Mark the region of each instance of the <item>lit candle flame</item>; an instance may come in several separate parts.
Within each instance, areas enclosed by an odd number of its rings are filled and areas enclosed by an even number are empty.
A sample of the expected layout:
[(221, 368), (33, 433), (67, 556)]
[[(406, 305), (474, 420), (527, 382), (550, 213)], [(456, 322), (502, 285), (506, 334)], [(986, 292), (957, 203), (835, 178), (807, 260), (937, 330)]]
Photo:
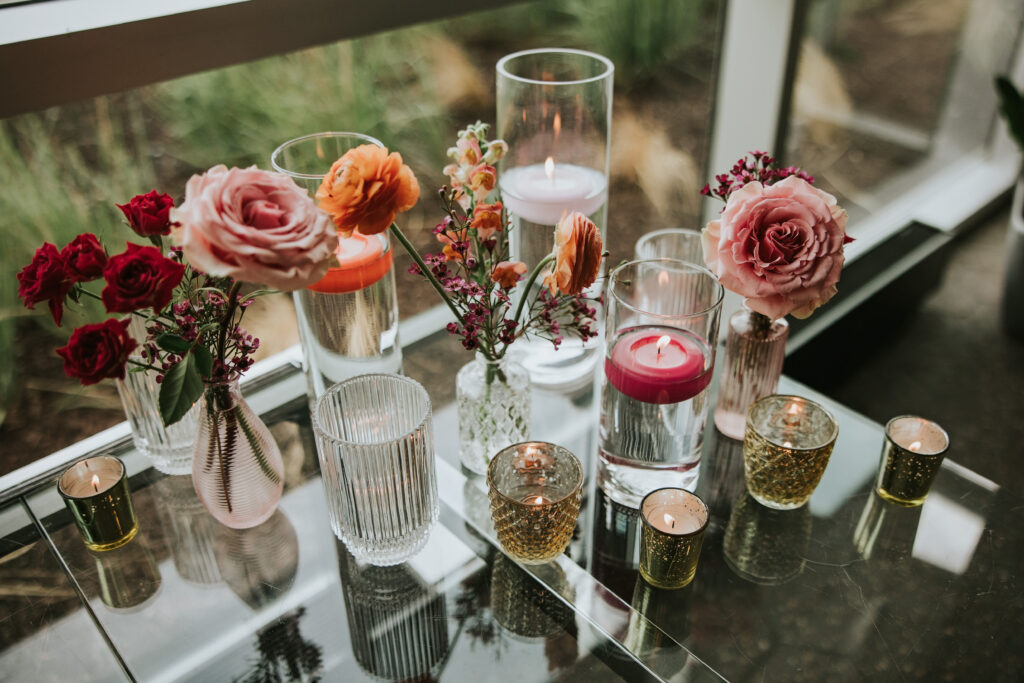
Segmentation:
[(792, 447), (792, 443), (788, 441), (784, 441), (783, 444), (783, 446), (787, 448), (791, 448)]
[(530, 501), (532, 504), (539, 505), (543, 503), (544, 501), (543, 497), (538, 495)]
[(91, 483), (94, 489), (94, 491), (98, 492), (98, 489), (100, 481), (98, 475), (94, 474), (92, 477)]
[(787, 410), (791, 415), (795, 415), (801, 412), (801, 406), (793, 402)]
[(665, 271), (661, 271), (658, 275), (658, 282), (659, 286), (663, 287), (668, 285), (669, 281), (669, 274)]
[(549, 179), (554, 180), (554, 166), (555, 166), (553, 158), (549, 156), (544, 163), (544, 169), (546, 174)]
[(560, 112), (556, 112), (553, 119), (553, 128), (554, 138), (558, 138), (562, 126)]
[(914, 451), (916, 451), (920, 450), (921, 446), (922, 445), (920, 441), (915, 441), (909, 445), (909, 450)]
[(667, 335), (662, 335), (658, 340), (656, 344), (656, 349), (658, 354), (660, 354), (666, 345), (667, 346), (671, 341), (671, 338)]
[(675, 518), (671, 514), (665, 513), (664, 516), (664, 521), (670, 528), (674, 529), (675, 525)]

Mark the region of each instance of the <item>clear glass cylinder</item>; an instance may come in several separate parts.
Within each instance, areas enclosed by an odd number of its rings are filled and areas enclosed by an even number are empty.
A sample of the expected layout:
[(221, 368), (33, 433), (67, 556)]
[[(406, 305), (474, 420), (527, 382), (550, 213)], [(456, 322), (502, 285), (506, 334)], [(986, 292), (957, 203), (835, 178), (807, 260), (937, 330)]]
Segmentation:
[(373, 374), (354, 377), (332, 387), (319, 399), (312, 414), (320, 466), (333, 530), (358, 560), (381, 566), (398, 564), (418, 552), (425, 544), (439, 513), (434, 456), (434, 443), (430, 401), (424, 388), (412, 379), (396, 375)]
[[(355, 234), (340, 240), (334, 263), (322, 280), (293, 294), (307, 380), (307, 393), (311, 409), (316, 401), (331, 385), (360, 374), (402, 372), (402, 354), (398, 336), (399, 317), (393, 263), (393, 250), (386, 234), (366, 236)], [(313, 195), (333, 163), (350, 149), (366, 144), (383, 146), (380, 141), (365, 135), (343, 132), (325, 132), (299, 137), (281, 145), (272, 153), (271, 162), (275, 170), (286, 174)]]
[(485, 474), (489, 463), (496, 453), (510, 445), (526, 440), (529, 429), (530, 405), (530, 385), (528, 373), (521, 364), (507, 357), (495, 361), (489, 360), (478, 354), (475, 359), (461, 368), (456, 377), (456, 390), (458, 413), (460, 458), (466, 468), (477, 474)]
[(725, 348), (725, 355), (718, 385), (718, 398), (714, 416), (715, 425), (722, 434), (737, 440), (743, 440), (748, 411), (751, 404), (758, 399), (775, 393), (781, 375), (789, 326), (784, 317), (774, 321), (759, 313), (744, 308), (735, 312), (729, 319)]
[(598, 479), (603, 490), (617, 503), (636, 508), (645, 494), (657, 488), (671, 486), (693, 490), (698, 478), (710, 383), (713, 371), (723, 289), (712, 273), (702, 267), (674, 259), (655, 259), (625, 263), (611, 272), (606, 296), (608, 329), (602, 390)]
[[(513, 258), (524, 262), (531, 268), (553, 249), (553, 227), (564, 214), (577, 211), (591, 217), (607, 241), (607, 204), (614, 65), (607, 58), (593, 53), (562, 49), (535, 49), (507, 55), (497, 62), (496, 93), (496, 136), (507, 141), (510, 150), (500, 163), (499, 190), (512, 223), (511, 242)], [(524, 362), (534, 384), (552, 386), (576, 382), (595, 368), (601, 341), (568, 339), (557, 350), (546, 340), (524, 339), (517, 342), (527, 347)], [(588, 294), (600, 294), (597, 285)]]
[[(192, 452), (198, 425), (198, 403), (177, 422), (168, 426), (164, 426), (159, 407), (159, 384), (156, 380), (157, 372), (150, 370), (140, 372), (126, 372), (124, 380), (117, 380), (116, 384), (131, 432), (134, 447), (148, 457), (156, 470), (171, 475), (185, 475), (191, 472)], [(137, 316), (133, 316), (128, 331), (136, 341), (143, 341), (147, 334), (144, 323)], [(134, 359), (142, 362), (141, 356)]]
[(670, 258), (677, 259), (702, 266), (706, 265), (703, 254), (702, 237), (701, 231), (683, 228), (667, 228), (646, 233), (635, 243), (634, 256), (636, 260), (641, 260), (659, 258)]
[(212, 516), (226, 526), (237, 529), (251, 528), (268, 519), (276, 508), (283, 491), (284, 467), (280, 451), (268, 428), (242, 397), (237, 381), (208, 384), (199, 405), (199, 427), (193, 455), (192, 476), (197, 495)]

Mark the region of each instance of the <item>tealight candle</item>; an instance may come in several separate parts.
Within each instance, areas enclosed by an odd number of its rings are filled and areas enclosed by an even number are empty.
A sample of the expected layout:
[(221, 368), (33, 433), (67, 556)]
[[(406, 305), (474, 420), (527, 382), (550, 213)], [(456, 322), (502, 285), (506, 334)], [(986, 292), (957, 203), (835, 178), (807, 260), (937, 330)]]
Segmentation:
[(102, 551), (118, 548), (130, 541), (138, 532), (138, 525), (132, 504), (125, 467), (122, 461), (112, 456), (97, 456), (79, 461), (66, 470), (58, 481), (58, 489), (74, 520), (87, 547), (93, 550)]
[(607, 194), (607, 180), (604, 174), (597, 170), (572, 164), (557, 163), (553, 157), (548, 157), (544, 163), (506, 169), (500, 176), (499, 184), (504, 204), (510, 212), (530, 222), (545, 225), (555, 225), (566, 212), (578, 211), (588, 216), (596, 213), (605, 202)]
[(695, 575), (703, 538), (709, 519), (709, 513), (706, 504), (696, 495), (683, 489), (673, 488), (662, 488), (647, 494), (639, 506), (643, 523), (639, 565), (641, 576), (649, 583), (660, 588), (675, 589), (688, 585)]
[(948, 434), (936, 423), (917, 416), (898, 416), (887, 422), (876, 491), (884, 500), (912, 508), (923, 503), (937, 475), (949, 443)]

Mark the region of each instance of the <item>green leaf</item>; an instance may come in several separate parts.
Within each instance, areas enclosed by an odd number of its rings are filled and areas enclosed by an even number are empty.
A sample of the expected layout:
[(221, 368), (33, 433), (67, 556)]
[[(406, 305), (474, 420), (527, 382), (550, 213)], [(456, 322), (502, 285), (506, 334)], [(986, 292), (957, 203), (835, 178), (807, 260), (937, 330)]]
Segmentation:
[(197, 369), (200, 375), (205, 378), (209, 378), (212, 374), (213, 370), (213, 359), (212, 355), (207, 347), (201, 345), (197, 345), (192, 349), (192, 354), (195, 358)]
[(1000, 99), (1001, 111), (1006, 120), (1010, 133), (1023, 153), (1024, 151), (1024, 96), (1006, 76), (997, 76), (995, 80), (996, 89)]
[(166, 332), (156, 336), (156, 342), (161, 349), (179, 355), (183, 355), (188, 352), (190, 346), (189, 342), (177, 334)]
[(159, 399), (160, 413), (165, 425), (173, 424), (183, 417), (203, 393), (203, 383), (193, 354), (188, 354), (179, 362), (172, 366), (165, 375), (160, 388)]

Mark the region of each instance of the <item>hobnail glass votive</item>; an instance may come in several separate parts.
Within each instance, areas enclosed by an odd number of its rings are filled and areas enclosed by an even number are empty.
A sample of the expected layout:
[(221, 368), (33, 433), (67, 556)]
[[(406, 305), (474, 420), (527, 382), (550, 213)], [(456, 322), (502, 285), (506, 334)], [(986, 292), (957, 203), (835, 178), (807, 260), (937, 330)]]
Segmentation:
[(808, 399), (789, 395), (770, 395), (757, 400), (749, 409), (743, 447), (745, 476), (748, 490), (753, 498), (765, 506), (776, 509), (792, 509), (802, 506), (807, 502), (820, 481), (826, 468), (838, 434), (838, 424), (833, 416), (822, 406)]
[(705, 532), (710, 517), (706, 504), (695, 494), (679, 488), (661, 488), (646, 494), (640, 506), (640, 515), (643, 523), (641, 539), (639, 571), (644, 580), (658, 588), (675, 589), (688, 585), (694, 578)]
[(330, 388), (317, 402), (313, 417), (319, 461), (333, 530), (358, 560), (381, 566), (397, 564), (414, 555), (426, 542), (431, 528), (439, 514), (434, 456), (434, 441), (429, 397), (420, 383), (406, 377), (389, 374), (367, 374), (348, 379)]
[(916, 416), (898, 416), (887, 422), (876, 491), (879, 496), (892, 503), (909, 507), (917, 506), (923, 503), (938, 472), (949, 444), (949, 438), (945, 430), (936, 423)]
[(579, 460), (568, 450), (554, 444), (542, 442), (525, 442), (507, 447), (494, 456), (488, 467), (487, 478), (492, 518), (498, 539), (505, 551), (524, 564), (542, 564), (560, 555), (567, 547), (575, 528), (582, 497), (583, 472)]

